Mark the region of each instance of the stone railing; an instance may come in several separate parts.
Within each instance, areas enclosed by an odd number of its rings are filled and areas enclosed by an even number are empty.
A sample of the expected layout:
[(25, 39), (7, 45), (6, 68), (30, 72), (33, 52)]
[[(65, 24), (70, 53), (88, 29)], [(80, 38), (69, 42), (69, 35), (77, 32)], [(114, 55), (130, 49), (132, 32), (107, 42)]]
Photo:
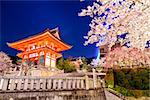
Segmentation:
[(24, 76), (18, 76), (14, 77), (10, 76), (1, 76), (0, 79), (0, 100), (23, 100), (33, 100), (31, 99), (38, 100), (62, 100), (106, 100), (104, 91), (103, 86), (103, 82), (101, 78), (97, 76), (103, 76), (103, 74), (98, 74), (94, 72), (95, 73), (88, 73), (74, 77), (65, 77), (61, 76), (51, 77), (42, 77)]
[(99, 88), (101, 87), (101, 83), (100, 79), (96, 79), (96, 77), (94, 81), (93, 78), (89, 78), (88, 76), (82, 77), (35, 77), (27, 76), (29, 77), (23, 76), (11, 77), (6, 76), (8, 77), (0, 77), (0, 92), (9, 92), (30, 91), (45, 91), (62, 90), (68, 90), (83, 89), (87, 90), (90, 89)]

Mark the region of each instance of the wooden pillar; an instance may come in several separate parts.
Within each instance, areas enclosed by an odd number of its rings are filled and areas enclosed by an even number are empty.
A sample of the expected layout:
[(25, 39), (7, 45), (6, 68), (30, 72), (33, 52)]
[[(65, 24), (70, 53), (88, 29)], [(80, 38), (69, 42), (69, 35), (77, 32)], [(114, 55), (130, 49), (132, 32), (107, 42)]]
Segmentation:
[(24, 65), (24, 57), (22, 55), (22, 65)]
[(38, 53), (38, 61), (37, 63), (39, 66), (40, 62), (40, 50)]
[(44, 55), (44, 65), (45, 67), (46, 60), (46, 56), (47, 52), (45, 50)]
[[(53, 68), (57, 67), (56, 66), (56, 58), (54, 54), (52, 54), (50, 61), (51, 59), (51, 66)], [(54, 62), (52, 63), (52, 60)], [(53, 66), (52, 64), (53, 64), (54, 64)]]
[(50, 67), (51, 69), (51, 64), (52, 54), (50, 52)]

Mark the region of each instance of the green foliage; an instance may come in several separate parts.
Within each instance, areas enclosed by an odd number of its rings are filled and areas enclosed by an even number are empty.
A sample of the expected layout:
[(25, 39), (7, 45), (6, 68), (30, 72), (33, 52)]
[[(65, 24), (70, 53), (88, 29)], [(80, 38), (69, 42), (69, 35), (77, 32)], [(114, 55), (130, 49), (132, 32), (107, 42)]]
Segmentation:
[(117, 87), (113, 88), (114, 90), (124, 95), (125, 96), (133, 96), (132, 92), (131, 92), (125, 88), (124, 87), (116, 86)]
[(69, 60), (65, 60), (62, 58), (58, 60), (57, 65), (56, 65), (58, 69), (63, 70), (64, 70), (65, 73), (73, 72), (76, 71), (75, 66), (72, 64), (71, 64)]
[(88, 65), (86, 64), (82, 64), (80, 65), (81, 69), (88, 69)]
[[(150, 69), (148, 68), (135, 68), (137, 69), (133, 68), (135, 69), (117, 69), (113, 71), (112, 69), (108, 70), (108, 71), (105, 77), (106, 85), (107, 87), (112, 88), (118, 92), (124, 95), (125, 96), (133, 96), (137, 98), (143, 96), (150, 96), (149, 83), (149, 75)], [(113, 87), (113, 84), (115, 83), (115, 87)], [(115, 79), (115, 82), (114, 81)]]
[(124, 87), (128, 89), (133, 89), (144, 90), (148, 90), (150, 88), (149, 85), (149, 73), (150, 69), (148, 68), (139, 68), (137, 69), (119, 69), (115, 70), (115, 75), (116, 85), (118, 85), (122, 87)]
[(104, 79), (105, 79), (106, 85), (108, 87), (113, 88), (114, 86), (114, 78), (113, 71), (112, 70), (108, 70), (108, 71)]
[(88, 60), (84, 57), (81, 58), (81, 59), (83, 63), (83, 64), (80, 65), (81, 70), (82, 69), (84, 69), (88, 70), (89, 68), (89, 67), (87, 63)]
[(84, 57), (81, 58), (81, 59), (83, 63), (83, 64), (87, 65), (88, 60)]
[(125, 96), (132, 96), (137, 98), (140, 97), (144, 96), (149, 97), (150, 95), (150, 90), (130, 90), (123, 87), (117, 86), (114, 88), (113, 87), (114, 90), (124, 95)]

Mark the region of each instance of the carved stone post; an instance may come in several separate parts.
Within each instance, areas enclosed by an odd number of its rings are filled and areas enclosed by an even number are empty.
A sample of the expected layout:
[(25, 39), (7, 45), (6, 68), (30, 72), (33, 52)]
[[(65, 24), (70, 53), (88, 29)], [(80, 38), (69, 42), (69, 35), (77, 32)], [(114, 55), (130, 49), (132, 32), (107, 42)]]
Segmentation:
[(72, 88), (75, 89), (76, 87), (76, 80), (77, 79), (73, 80)]
[(39, 100), (39, 96), (36, 96), (36, 100)]
[(84, 89), (85, 88), (84, 81), (85, 80), (81, 79), (81, 88)]
[(37, 79), (36, 82), (36, 90), (39, 90), (40, 88), (40, 84), (41, 84), (39, 79)]
[(86, 90), (90, 89), (89, 88), (89, 79), (87, 75), (85, 75), (85, 80)]
[(101, 79), (102, 85), (102, 87), (106, 88), (105, 87), (105, 80), (103, 79)]
[(59, 79), (58, 84), (58, 89), (60, 90), (62, 87), (62, 79)]
[(28, 78), (26, 78), (24, 82), (24, 90), (27, 90), (28, 86)]
[(22, 80), (23, 79), (18, 79), (18, 81), (17, 90), (21, 90)]
[(70, 78), (68, 81), (68, 89), (70, 90), (71, 89), (71, 85), (72, 81)]
[(94, 68), (92, 69), (93, 73), (93, 82), (94, 88), (97, 88), (97, 77), (95, 73), (95, 69)]
[(0, 90), (1, 90), (3, 86), (4, 80), (2, 77), (0, 80)]
[(30, 89), (33, 90), (34, 88), (34, 79), (31, 79), (30, 84)]
[(51, 89), (52, 85), (52, 79), (48, 79), (48, 83), (47, 88), (50, 89)]
[(15, 100), (13, 98), (9, 98), (9, 100)]
[(77, 89), (80, 89), (80, 84), (81, 84), (79, 79), (77, 79)]
[(15, 79), (12, 79), (11, 82), (10, 86), (10, 90), (13, 91), (15, 87)]
[(57, 80), (55, 78), (53, 81), (53, 89), (55, 90), (57, 86)]
[(67, 89), (67, 80), (65, 80), (67, 79), (63, 80), (63, 89)]
[(2, 90), (5, 90), (3, 91), (7, 90), (7, 85), (8, 87), (9, 83), (8, 79), (4, 79), (4, 81), (3, 85)]
[(46, 88), (46, 79), (42, 79), (42, 89), (45, 90)]

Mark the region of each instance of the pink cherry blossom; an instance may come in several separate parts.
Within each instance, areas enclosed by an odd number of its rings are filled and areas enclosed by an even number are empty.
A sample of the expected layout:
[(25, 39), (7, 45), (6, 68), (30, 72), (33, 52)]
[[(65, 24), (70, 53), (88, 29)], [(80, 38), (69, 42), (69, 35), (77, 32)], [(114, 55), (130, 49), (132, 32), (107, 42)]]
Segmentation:
[(8, 68), (12, 66), (12, 62), (8, 56), (3, 52), (0, 52), (0, 71), (4, 71), (7, 67)]
[(150, 68), (150, 49), (148, 48), (147, 47), (144, 51), (140, 49), (134, 48), (120, 47), (118, 47), (113, 50), (107, 53), (106, 57), (104, 58), (105, 60), (103, 64), (104, 67), (110, 68), (115, 66), (124, 67), (132, 67), (136, 66), (140, 67), (142, 66), (147, 67), (149, 66)]

